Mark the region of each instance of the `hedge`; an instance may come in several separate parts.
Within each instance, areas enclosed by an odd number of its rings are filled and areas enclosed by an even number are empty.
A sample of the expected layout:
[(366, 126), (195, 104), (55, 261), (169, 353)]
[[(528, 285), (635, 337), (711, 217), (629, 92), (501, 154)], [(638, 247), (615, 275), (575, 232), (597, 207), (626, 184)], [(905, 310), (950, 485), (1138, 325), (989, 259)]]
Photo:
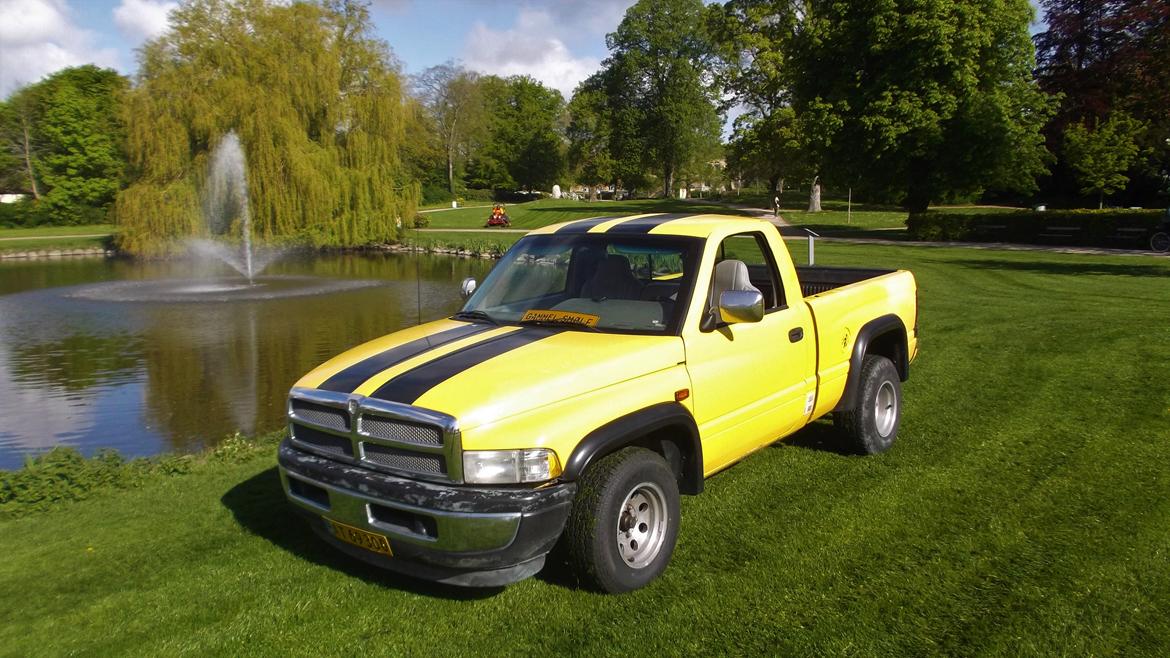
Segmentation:
[(1157, 229), (1165, 217), (1163, 210), (1057, 210), (1053, 211), (1031, 211), (966, 214), (933, 211), (911, 215), (907, 220), (908, 234), (912, 239), (935, 241), (1004, 242), (1010, 243), (1135, 248), (1147, 248), (1150, 234)]

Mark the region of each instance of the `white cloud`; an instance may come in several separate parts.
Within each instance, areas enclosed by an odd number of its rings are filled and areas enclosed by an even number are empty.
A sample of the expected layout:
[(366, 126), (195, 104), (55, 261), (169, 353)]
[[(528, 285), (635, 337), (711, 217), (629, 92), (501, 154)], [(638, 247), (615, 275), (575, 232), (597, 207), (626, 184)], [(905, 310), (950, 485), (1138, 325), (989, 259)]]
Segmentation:
[(165, 32), (169, 26), (168, 14), (179, 6), (177, 2), (162, 0), (121, 0), (121, 4), (113, 10), (115, 22), (121, 31), (129, 38), (143, 40), (155, 38)]
[(577, 84), (600, 68), (600, 60), (594, 56), (575, 57), (562, 40), (556, 36), (559, 27), (547, 10), (525, 8), (520, 10), (515, 24), (509, 29), (495, 30), (478, 21), (468, 35), (463, 58), (466, 66), (480, 72), (504, 76), (517, 75), (529, 75), (547, 86), (560, 90), (567, 100)]
[(68, 4), (63, 0), (0, 0), (0, 97), (5, 97), (19, 86), (37, 81), (46, 75), (65, 67), (90, 63), (109, 67), (118, 65), (118, 55), (114, 49), (95, 47), (95, 33), (75, 25)]
[(525, 4), (535, 7), (543, 7), (556, 21), (562, 31), (562, 35), (571, 39), (575, 36), (592, 37), (605, 34), (616, 30), (628, 8), (634, 4), (634, 0), (593, 0), (589, 2), (582, 2), (578, 0), (528, 0)]

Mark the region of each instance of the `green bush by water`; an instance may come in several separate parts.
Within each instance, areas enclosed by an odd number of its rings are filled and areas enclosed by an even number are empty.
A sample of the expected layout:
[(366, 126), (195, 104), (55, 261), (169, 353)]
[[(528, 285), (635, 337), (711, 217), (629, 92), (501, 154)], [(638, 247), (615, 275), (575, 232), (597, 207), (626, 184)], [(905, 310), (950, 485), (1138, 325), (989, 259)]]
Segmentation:
[(272, 449), (281, 435), (277, 433), (250, 439), (237, 434), (226, 439), (213, 448), (197, 455), (166, 454), (147, 458), (126, 459), (114, 450), (100, 450), (88, 459), (73, 447), (58, 446), (41, 455), (28, 458), (22, 468), (11, 471), (0, 471), (0, 519), (20, 516), (48, 510), (65, 503), (86, 499), (100, 492), (138, 487), (153, 479), (187, 474), (209, 463), (240, 462)]

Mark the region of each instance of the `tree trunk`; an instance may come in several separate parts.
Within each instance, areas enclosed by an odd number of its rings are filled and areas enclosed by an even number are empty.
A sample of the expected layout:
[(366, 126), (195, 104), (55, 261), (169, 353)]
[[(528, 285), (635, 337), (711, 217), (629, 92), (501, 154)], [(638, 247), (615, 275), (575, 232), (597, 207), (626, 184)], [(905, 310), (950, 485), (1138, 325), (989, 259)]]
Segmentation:
[(39, 190), (37, 186), (34, 171), (31, 162), (30, 127), (27, 122), (22, 120), (23, 140), (23, 152), (29, 184), (35, 200), (40, 200)]
[(453, 198), (455, 194), (455, 190), (453, 172), (453, 154), (450, 148), (447, 151), (447, 167), (449, 190)]
[(779, 178), (778, 196), (782, 197), (784, 190), (785, 180), (784, 176)]
[(676, 193), (673, 189), (674, 179), (673, 181), (674, 167), (668, 164), (664, 166), (664, 187), (665, 197), (663, 198), (670, 199), (675, 198)]
[(774, 175), (769, 177), (769, 191), (773, 193), (777, 191), (779, 185), (781, 185), (781, 177), (778, 175)]
[(808, 212), (822, 212), (821, 201), (821, 187), (819, 184), (819, 176), (814, 176), (813, 182), (810, 191), (810, 195), (808, 208)]
[(1103, 201), (1104, 193), (1103, 191), (1099, 191), (1099, 210), (1103, 210)]

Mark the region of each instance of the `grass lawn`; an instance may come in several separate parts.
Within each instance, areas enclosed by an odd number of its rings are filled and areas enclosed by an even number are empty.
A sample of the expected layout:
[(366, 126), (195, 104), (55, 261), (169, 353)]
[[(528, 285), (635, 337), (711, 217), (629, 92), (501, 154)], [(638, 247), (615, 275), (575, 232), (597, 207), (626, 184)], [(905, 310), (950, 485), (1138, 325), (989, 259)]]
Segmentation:
[[(689, 202), (673, 200), (642, 200), (585, 202), (566, 199), (546, 199), (538, 201), (519, 204), (507, 205), (506, 209), (513, 227), (531, 229), (562, 222), (598, 216), (634, 214), (656, 212), (711, 212), (725, 214), (740, 214), (723, 206), (699, 202)], [(456, 210), (428, 213), (431, 228), (483, 228), (491, 208), (468, 208)]]
[[(878, 237), (885, 239), (899, 239), (905, 231), (905, 221), (909, 213), (898, 206), (853, 202), (851, 215), (847, 199), (822, 198), (822, 213), (807, 213), (807, 190), (787, 190), (781, 199), (781, 216), (790, 223), (824, 234)], [(772, 197), (760, 194), (744, 194), (740, 196), (729, 195), (722, 198), (727, 202), (771, 209)], [(993, 206), (937, 206), (933, 209), (957, 213), (978, 213), (1011, 212), (1019, 209)]]
[(820, 422), (707, 481), (706, 493), (683, 501), (681, 534), (673, 563), (661, 579), (633, 595), (606, 596), (573, 589), (556, 571), (497, 592), (433, 588), (341, 557), (318, 541), (284, 503), (270, 452), (238, 463), (227, 462), (0, 523), (0, 654), (19, 656), (78, 653), (102, 655), (685, 655), (713, 653), (774, 655), (1101, 654), (1169, 655), (1170, 649), (1170, 372), (1170, 259), (827, 244), (817, 248), (820, 263), (911, 268), (920, 281), (922, 353), (905, 388), (905, 412), (897, 445), (879, 458), (838, 455), (829, 423)]
[(0, 229), (0, 252), (31, 251), (50, 249), (65, 249), (99, 247), (106, 246), (109, 238), (117, 228), (111, 224), (101, 224), (99, 225), (44, 227), (32, 228)]

